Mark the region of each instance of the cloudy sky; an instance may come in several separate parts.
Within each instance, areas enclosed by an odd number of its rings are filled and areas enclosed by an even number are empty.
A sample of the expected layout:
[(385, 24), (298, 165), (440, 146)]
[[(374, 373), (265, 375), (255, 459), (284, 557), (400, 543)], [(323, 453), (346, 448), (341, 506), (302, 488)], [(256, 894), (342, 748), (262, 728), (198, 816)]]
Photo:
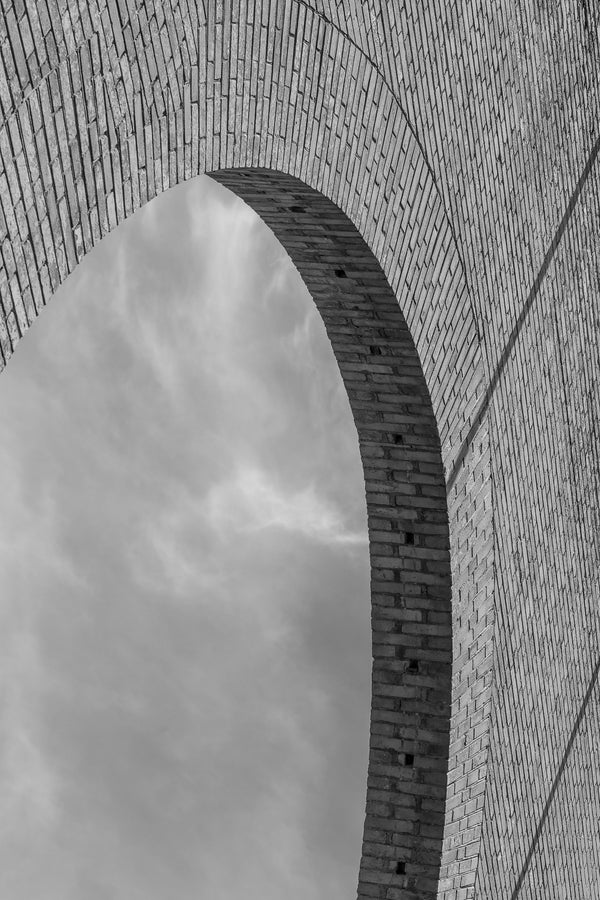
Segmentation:
[(150, 203), (91, 253), (39, 318), (0, 378), (0, 803), (0, 900), (283, 900), (346, 900), (355, 895), (365, 797), (370, 685), (369, 591), (364, 492), (356, 436), (344, 390), (321, 321), (301, 281), (273, 235), (239, 199), (207, 179), (195, 179)]

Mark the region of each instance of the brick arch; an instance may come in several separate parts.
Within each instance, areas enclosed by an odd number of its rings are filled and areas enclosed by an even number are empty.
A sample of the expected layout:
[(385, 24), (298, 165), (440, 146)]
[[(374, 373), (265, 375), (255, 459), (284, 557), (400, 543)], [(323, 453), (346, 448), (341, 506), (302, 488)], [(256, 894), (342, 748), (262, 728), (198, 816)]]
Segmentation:
[[(445, 825), (439, 895), (448, 900), (532, 896), (600, 896), (598, 720), (593, 714), (599, 674), (600, 502), (598, 438), (600, 336), (594, 299), (600, 291), (597, 231), (600, 200), (597, 125), (600, 106), (598, 4), (499, 4), (358, 0), (7, 0), (0, 15), (0, 349), (3, 361), (55, 289), (95, 242), (159, 191), (202, 172), (262, 167), (296, 177), (338, 206), (357, 229), (381, 266), (414, 340), (438, 425), (448, 494), (453, 624), (452, 712)], [(363, 889), (363, 896), (386, 896), (383, 884)]]
[(365, 478), (370, 548), (373, 657), (371, 731), (363, 849), (359, 880), (359, 896), (394, 896), (394, 891), (404, 889), (424, 900), (436, 898), (441, 860), (449, 752), (452, 658), (452, 624), (448, 508), (439, 434), (421, 364), (404, 316), (376, 258), (352, 223), (332, 202), (294, 177), (265, 170), (225, 170), (211, 176), (238, 194), (261, 215), (287, 250), (305, 282), (324, 321), (346, 387), (357, 431)]
[[(9, 91), (0, 97), (4, 118), (0, 130), (2, 233), (0, 347), (4, 360), (58, 286), (97, 241), (156, 194), (203, 171), (238, 178), (234, 190), (243, 191), (240, 171), (269, 171), (272, 178), (294, 178), (296, 187), (335, 205), (368, 248), (414, 344), (439, 435), (446, 484), (436, 481), (438, 491), (446, 494), (452, 576), (452, 703), (440, 897), (475, 883), (487, 772), (492, 677), (494, 561), (488, 409), (481, 413), (485, 371), (480, 331), (453, 229), (431, 167), (393, 81), (368, 48), (325, 13), (304, 2), (167, 3), (153, 6), (122, 0), (97, 0), (40, 18), (42, 5), (14, 4), (11, 65), (5, 64)], [(366, 855), (360, 897), (393, 898), (398, 873), (390, 880), (389, 847), (395, 845), (389, 829), (380, 856)], [(31, 33), (38, 35), (37, 66), (24, 62), (20, 52)], [(272, 207), (274, 232), (285, 242), (286, 226)], [(24, 40), (15, 40), (17, 16)], [(438, 841), (438, 809), (432, 826)], [(426, 892), (435, 892), (428, 873)], [(428, 838), (422, 814), (421, 838)], [(269, 220), (268, 203), (259, 210)]]

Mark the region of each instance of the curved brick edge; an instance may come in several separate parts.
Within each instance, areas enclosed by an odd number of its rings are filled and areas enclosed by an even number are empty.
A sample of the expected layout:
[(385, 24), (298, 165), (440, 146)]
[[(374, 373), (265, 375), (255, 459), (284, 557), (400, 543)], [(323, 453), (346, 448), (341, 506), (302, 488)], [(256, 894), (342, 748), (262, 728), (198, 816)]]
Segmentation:
[(247, 201), (274, 231), (301, 274), (323, 318), (347, 390), (357, 430), (365, 478), (370, 543), (373, 644), (373, 671), (370, 751), (363, 852), (359, 881), (359, 898), (417, 897), (432, 900), (437, 892), (442, 845), (449, 744), (452, 624), (448, 516), (440, 442), (431, 402), (415, 346), (394, 295), (375, 257), (346, 216), (328, 200), (293, 178), (269, 171), (214, 172), (211, 176)]
[[(394, 780), (385, 742), (371, 748), (368, 788), (383, 792), (375, 829), (368, 804), (359, 897), (411, 900), (437, 895), (445, 900), (471, 900), (475, 891), (486, 790), (494, 666), (494, 590), (495, 584), (492, 485), (490, 470), (489, 416), (483, 416), (450, 489), (438, 477), (438, 425), (418, 352), (392, 290), (374, 254), (342, 210), (295, 177), (270, 170), (222, 170), (210, 175), (247, 201), (269, 225), (295, 262), (323, 317), (348, 391), (357, 427), (365, 471), (370, 528), (374, 546), (387, 541), (387, 558), (371, 550), (373, 578), (374, 653), (383, 634), (382, 660), (374, 659), (373, 716), (382, 716), (396, 748), (412, 734), (384, 718), (394, 706), (390, 697), (379, 692), (396, 690), (387, 670), (379, 687), (375, 680), (391, 653), (388, 644), (396, 639), (399, 648), (420, 647), (425, 654), (440, 649), (446, 639), (436, 629), (440, 622), (427, 618), (427, 604), (418, 610), (420, 619), (403, 624), (397, 610), (403, 595), (429, 596), (425, 583), (440, 584), (433, 575), (443, 556), (429, 552), (415, 562), (408, 547), (390, 540), (394, 525), (382, 524), (423, 494), (417, 467), (404, 469), (404, 485), (399, 487), (400, 473), (383, 460), (399, 458), (396, 451), (373, 445), (363, 454), (363, 433), (372, 441), (393, 430), (377, 421), (401, 423), (418, 409), (407, 409), (399, 381), (386, 397), (387, 409), (378, 402), (378, 392), (364, 382), (364, 372), (380, 372), (367, 378), (375, 383), (388, 381), (391, 373), (381, 368), (393, 363), (394, 341), (385, 351), (372, 331), (372, 299), (359, 303), (372, 277), (378, 288), (367, 296), (387, 298), (394, 327), (405, 330), (411, 347), (414, 384), (422, 379), (419, 414), (427, 416), (436, 438), (429, 443), (430, 486), (421, 504), (440, 514), (445, 530), (448, 520), (451, 569), (452, 662), (450, 740), (446, 787), (442, 854), (437, 891), (432, 886), (430, 865), (439, 827), (436, 810), (438, 790), (430, 779), (431, 821), (426, 821), (425, 806), (407, 812), (413, 829), (385, 831), (382, 812), (385, 807), (388, 818), (399, 818), (405, 791), (401, 779)], [(411, 837), (420, 836), (416, 856), (422, 875), (418, 881), (393, 877), (392, 861), (403, 862), (394, 848), (411, 846)], [(354, 369), (343, 361), (348, 347), (340, 343), (340, 333), (347, 342), (354, 333)], [(326, 308), (332, 292), (346, 297), (344, 311)], [(346, 277), (331, 279), (330, 272), (342, 268)], [(431, 745), (429, 760), (435, 760), (440, 749)], [(375, 456), (378, 473), (375, 478), (369, 452)], [(430, 776), (434, 780), (443, 769), (434, 765)], [(414, 586), (398, 591), (398, 586), (413, 580)], [(407, 365), (405, 345), (401, 345), (403, 366)], [(350, 259), (352, 266), (338, 265), (340, 259)], [(421, 564), (422, 586), (416, 581)], [(408, 650), (401, 659), (414, 659)], [(435, 542), (422, 547), (432, 552)], [(384, 713), (377, 708), (381, 695)], [(441, 681), (436, 689), (448, 690)]]

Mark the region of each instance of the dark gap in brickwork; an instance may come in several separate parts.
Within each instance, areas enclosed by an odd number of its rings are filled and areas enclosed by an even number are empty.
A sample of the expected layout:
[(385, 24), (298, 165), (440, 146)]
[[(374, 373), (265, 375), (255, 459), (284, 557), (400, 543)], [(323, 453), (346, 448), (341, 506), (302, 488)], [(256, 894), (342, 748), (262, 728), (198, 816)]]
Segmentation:
[(396, 874), (402, 875), (405, 874), (406, 868), (406, 863), (401, 861), (396, 863)]
[[(358, 896), (362, 900), (398, 894), (405, 886), (404, 871), (409, 867), (412, 892), (422, 900), (434, 900), (439, 877), (444, 825), (444, 800), (448, 766), (452, 656), (451, 586), (447, 503), (440, 443), (431, 401), (415, 346), (397, 301), (375, 257), (358, 232), (338, 208), (298, 180), (267, 170), (245, 170), (212, 175), (248, 202), (274, 232), (293, 260), (322, 315), (348, 394), (358, 434), (365, 478), (370, 543), (373, 644), (373, 685), (367, 803)], [(391, 847), (401, 848), (403, 870), (389, 858)], [(418, 753), (405, 753), (398, 741), (407, 740)], [(423, 672), (420, 660), (436, 660)], [(342, 266), (350, 259), (351, 278)], [(301, 222), (292, 207), (303, 209)], [(405, 544), (420, 548), (406, 553)], [(426, 833), (427, 853), (422, 851)]]

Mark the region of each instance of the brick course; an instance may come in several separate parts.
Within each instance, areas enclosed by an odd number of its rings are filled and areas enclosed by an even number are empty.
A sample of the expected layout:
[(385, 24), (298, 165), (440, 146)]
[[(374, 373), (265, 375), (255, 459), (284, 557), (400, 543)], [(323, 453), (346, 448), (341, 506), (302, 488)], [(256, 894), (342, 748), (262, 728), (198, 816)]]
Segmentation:
[(374, 667), (371, 750), (360, 898), (600, 897), (600, 806), (597, 668), (599, 640), (598, 303), (598, 9), (582, 0), (563, 3), (324, 0), (171, 0), (158, 4), (127, 0), (7, 0), (0, 15), (0, 350), (3, 362), (55, 290), (96, 242), (149, 199), (176, 183), (207, 171), (247, 199), (274, 230), (296, 263), (324, 317), (351, 400), (363, 456), (371, 538)]

